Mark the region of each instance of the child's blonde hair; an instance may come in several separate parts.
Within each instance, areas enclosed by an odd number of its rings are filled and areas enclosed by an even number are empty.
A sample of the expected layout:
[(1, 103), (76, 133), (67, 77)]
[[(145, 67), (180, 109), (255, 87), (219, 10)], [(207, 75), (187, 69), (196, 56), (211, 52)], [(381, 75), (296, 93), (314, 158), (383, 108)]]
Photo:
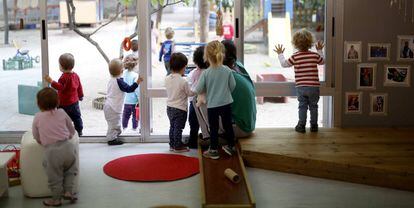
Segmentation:
[(126, 56), (123, 61), (124, 67), (129, 71), (131, 71), (136, 67), (138, 59), (134, 54), (129, 54), (131, 55)]
[(165, 31), (166, 38), (170, 40), (171, 39), (173, 38), (175, 33), (174, 34), (174, 30), (170, 27), (167, 27)]
[(302, 29), (294, 33), (292, 41), (292, 43), (296, 49), (297, 49), (301, 51), (306, 51), (312, 48), (313, 42), (314, 44), (314, 39), (312, 33), (305, 29)]
[(117, 58), (113, 59), (112, 59), (109, 64), (109, 71), (112, 76), (115, 77), (119, 76), (122, 72), (123, 67), (123, 63), (122, 63), (121, 59)]
[(204, 55), (204, 60), (210, 64), (210, 66), (216, 67), (218, 66), (222, 66), (225, 53), (225, 49), (224, 45), (220, 42), (216, 40), (217, 41), (213, 41), (209, 42), (205, 48)]

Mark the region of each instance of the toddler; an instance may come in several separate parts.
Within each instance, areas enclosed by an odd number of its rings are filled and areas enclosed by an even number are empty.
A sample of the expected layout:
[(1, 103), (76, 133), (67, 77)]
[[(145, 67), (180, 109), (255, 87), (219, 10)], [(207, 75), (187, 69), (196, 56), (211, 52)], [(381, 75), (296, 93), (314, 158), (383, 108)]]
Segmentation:
[(59, 101), (58, 95), (54, 89), (47, 87), (37, 92), (37, 102), (40, 112), (36, 113), (33, 122), (32, 131), (34, 139), (40, 144), (45, 147), (43, 162), (43, 166), (47, 175), (49, 187), (53, 198), (42, 201), (45, 206), (60, 206), (62, 203), (62, 199), (69, 200), (73, 203), (78, 199), (73, 192), (75, 175), (76, 177), (78, 170), (76, 163), (76, 150), (74, 145), (69, 140), (75, 135), (75, 129), (70, 118), (63, 109), (57, 109)]
[(167, 27), (169, 28), (166, 28), (165, 33), (167, 40), (163, 42), (160, 50), (159, 57), (159, 61), (161, 62), (163, 57), (164, 60), (164, 65), (168, 76), (171, 73), (170, 68), (170, 57), (174, 50), (174, 41), (172, 40), (174, 36), (174, 31), (171, 27)]
[(212, 159), (219, 159), (218, 146), (219, 144), (218, 139), (219, 119), (221, 118), (224, 130), (225, 130), (224, 137), (227, 141), (227, 145), (222, 147), (227, 154), (232, 155), (235, 153), (235, 147), (234, 134), (232, 124), (232, 118), (231, 105), (233, 101), (231, 94), (234, 89), (235, 89), (236, 83), (231, 70), (227, 66), (223, 66), (223, 62), (225, 50), (224, 45), (218, 41), (212, 41), (205, 47), (204, 58), (210, 65), (210, 67), (202, 73), (198, 82), (196, 89), (196, 93), (199, 94), (205, 92), (207, 95), (207, 103), (208, 115), (210, 130), (210, 139), (211, 143), (209, 149), (203, 153), (203, 156)]
[(108, 145), (122, 145), (123, 141), (117, 137), (122, 133), (121, 126), (121, 118), (125, 96), (126, 93), (131, 93), (135, 91), (143, 80), (140, 76), (132, 85), (128, 85), (121, 76), (122, 76), (123, 64), (120, 59), (113, 59), (109, 64), (109, 71), (112, 77), (109, 81), (107, 87), (107, 92), (106, 101), (104, 107), (104, 113), (108, 126), (107, 135)]
[(47, 76), (45, 78), (46, 81), (52, 85), (50, 86), (58, 91), (59, 103), (59, 108), (62, 108), (69, 116), (73, 122), (76, 130), (79, 136), (82, 136), (83, 124), (79, 105), (79, 101), (82, 101), (84, 96), (81, 82), (79, 77), (73, 70), (75, 61), (73, 55), (69, 53), (64, 53), (59, 58), (60, 71), (63, 73), (59, 79), (58, 82), (54, 81), (51, 77)]
[(170, 122), (169, 137), (170, 141), (169, 143), (171, 151), (178, 152), (182, 152), (189, 151), (188, 147), (184, 146), (182, 139), (182, 132), (185, 126), (186, 121), (187, 117), (188, 103), (188, 97), (195, 95), (190, 89), (188, 82), (183, 77), (188, 61), (185, 55), (181, 53), (174, 53), (171, 55), (170, 64), (172, 73), (165, 78), (165, 84), (167, 92), (168, 99), (167, 100), (167, 114)]
[[(139, 86), (134, 92), (128, 93), (126, 94), (124, 102), (124, 107), (123, 111), (122, 124), (123, 129), (126, 129), (128, 126), (129, 120), (132, 114), (132, 124), (133, 130), (136, 130), (138, 126), (138, 122), (135, 107), (140, 104), (138, 104), (139, 98)], [(137, 59), (133, 54), (129, 54), (124, 60), (124, 65), (126, 70), (124, 70), (123, 75), (124, 82), (128, 84), (128, 85), (132, 85), (138, 79), (138, 75), (137, 73), (133, 71), (135, 67), (137, 64)]]
[(295, 78), (297, 93), (299, 104), (299, 121), (295, 129), (298, 133), (305, 133), (306, 131), (307, 110), (309, 109), (311, 118), (310, 119), (311, 126), (310, 131), (313, 132), (318, 132), (318, 103), (320, 96), (318, 70), (317, 65), (321, 65), (324, 64), (324, 60), (322, 50), (324, 46), (323, 42), (319, 41), (316, 46), (318, 53), (310, 51), (313, 44), (313, 37), (311, 33), (305, 29), (303, 29), (298, 31), (294, 34), (292, 42), (294, 46), (298, 51), (291, 56), (288, 60), (285, 60), (283, 53), (285, 49), (280, 44), (276, 46), (274, 51), (278, 53), (278, 57), (282, 67), (289, 67), (294, 66)]

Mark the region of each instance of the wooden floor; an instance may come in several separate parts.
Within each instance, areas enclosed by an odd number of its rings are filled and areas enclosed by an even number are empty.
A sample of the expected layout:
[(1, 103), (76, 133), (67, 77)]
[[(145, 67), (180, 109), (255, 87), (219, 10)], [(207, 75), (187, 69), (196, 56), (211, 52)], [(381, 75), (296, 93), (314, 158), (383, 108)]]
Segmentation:
[[(243, 161), (238, 151), (234, 156), (230, 157), (224, 151), (220, 150), (220, 159), (216, 160), (209, 159), (202, 157), (202, 151), (199, 151), (200, 171), (202, 202), (202, 208), (223, 208), (227, 207), (236, 208), (254, 208), (255, 204), (253, 195), (251, 191), (249, 183), (246, 176), (246, 173)], [(241, 178), (240, 183), (233, 183), (225, 177), (224, 172), (226, 168), (229, 168), (236, 172)]]
[(304, 175), (352, 182), (414, 191), (414, 129), (322, 129), (317, 133), (312, 133), (300, 134), (293, 131), (293, 129), (257, 129), (253, 137), (239, 140), (241, 144), (242, 152), (242, 156), (247, 166)]

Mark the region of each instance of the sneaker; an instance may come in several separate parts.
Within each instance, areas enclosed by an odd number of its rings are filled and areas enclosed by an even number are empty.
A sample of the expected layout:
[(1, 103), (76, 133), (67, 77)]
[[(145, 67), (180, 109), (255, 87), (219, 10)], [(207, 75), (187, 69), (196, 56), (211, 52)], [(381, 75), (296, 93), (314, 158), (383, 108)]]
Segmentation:
[(213, 150), (209, 149), (209, 150), (203, 152), (203, 156), (206, 158), (214, 159), (216, 160), (220, 158), (219, 154), (217, 150)]
[(109, 146), (110, 145), (121, 145), (125, 143), (121, 140), (117, 138), (117, 139), (112, 140), (107, 142)]
[(177, 147), (172, 150), (176, 153), (188, 152), (189, 150), (189, 148), (185, 146), (179, 146), (181, 147)]
[(295, 128), (295, 131), (299, 133), (306, 133), (305, 125), (298, 124)]
[(174, 149), (171, 145), (169, 148), (169, 151), (173, 152), (174, 150)]
[(313, 132), (318, 132), (318, 124), (311, 124), (311, 126), (310, 131)]
[(222, 146), (222, 148), (227, 154), (231, 156), (235, 154), (236, 154), (236, 150), (234, 146), (232, 147), (228, 145), (224, 145), (226, 146)]

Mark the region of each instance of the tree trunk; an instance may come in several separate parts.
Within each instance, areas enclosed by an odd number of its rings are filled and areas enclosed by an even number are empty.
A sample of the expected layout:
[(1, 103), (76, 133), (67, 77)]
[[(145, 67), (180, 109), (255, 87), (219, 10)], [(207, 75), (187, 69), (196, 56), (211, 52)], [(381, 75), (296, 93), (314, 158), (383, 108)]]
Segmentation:
[(156, 17), (156, 25), (155, 25), (157, 30), (159, 31), (162, 19), (163, 10), (163, 6), (159, 3), (158, 4), (158, 9)]
[(5, 31), (4, 38), (4, 44), (7, 45), (9, 44), (9, 30), (8, 15), (7, 0), (3, 0), (3, 10), (5, 30), (3, 31)]
[(209, 24), (209, 0), (200, 0), (200, 24), (199, 22), (200, 28), (200, 42), (205, 43), (203, 42), (208, 42)]

